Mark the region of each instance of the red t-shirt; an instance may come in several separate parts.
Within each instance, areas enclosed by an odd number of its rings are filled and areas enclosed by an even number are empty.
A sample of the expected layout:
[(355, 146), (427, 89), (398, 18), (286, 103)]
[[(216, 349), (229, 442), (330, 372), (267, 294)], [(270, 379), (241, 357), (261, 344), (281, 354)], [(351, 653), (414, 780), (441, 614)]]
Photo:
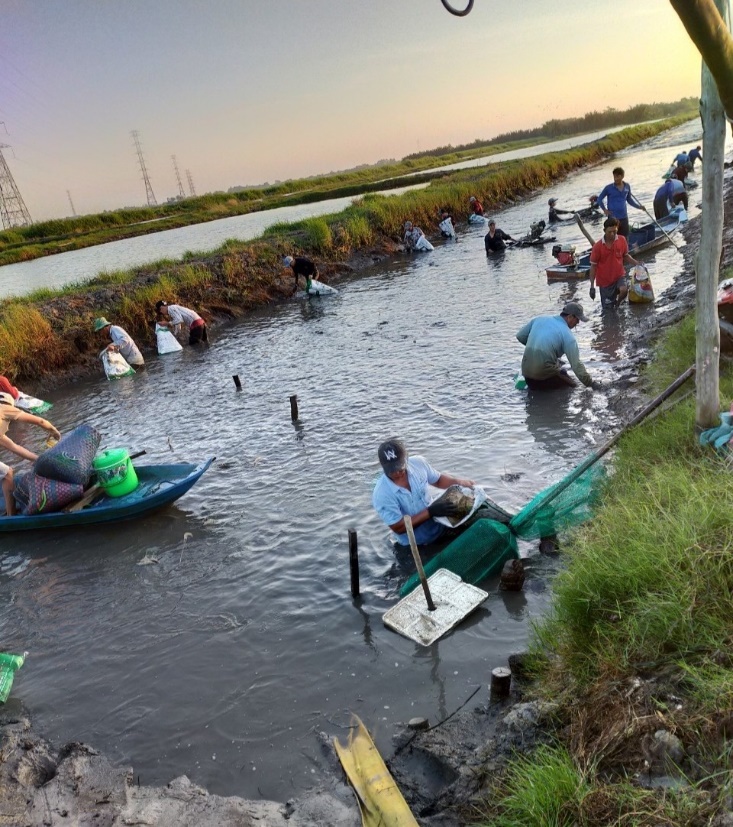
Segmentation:
[(625, 237), (619, 235), (609, 247), (603, 239), (595, 243), (592, 249), (590, 259), (591, 264), (596, 264), (595, 277), (595, 284), (599, 287), (607, 287), (612, 285), (620, 278), (625, 276), (624, 258), (628, 251), (628, 245)]

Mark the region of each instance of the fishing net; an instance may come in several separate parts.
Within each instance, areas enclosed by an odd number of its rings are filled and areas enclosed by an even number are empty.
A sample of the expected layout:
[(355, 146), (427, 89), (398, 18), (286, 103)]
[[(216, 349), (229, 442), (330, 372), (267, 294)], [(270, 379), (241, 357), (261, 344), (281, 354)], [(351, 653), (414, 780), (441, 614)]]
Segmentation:
[[(551, 536), (587, 521), (592, 515), (592, 508), (596, 501), (605, 475), (604, 466), (599, 463), (590, 464), (588, 458), (564, 478), (540, 492), (516, 515), (505, 524), (492, 519), (479, 519), (423, 566), (428, 577), (440, 568), (445, 568), (461, 577), (464, 582), (476, 585), (486, 578), (499, 573), (507, 560), (518, 557), (517, 539), (528, 540)], [(416, 572), (404, 584), (400, 593), (403, 597), (410, 593), (420, 582)]]

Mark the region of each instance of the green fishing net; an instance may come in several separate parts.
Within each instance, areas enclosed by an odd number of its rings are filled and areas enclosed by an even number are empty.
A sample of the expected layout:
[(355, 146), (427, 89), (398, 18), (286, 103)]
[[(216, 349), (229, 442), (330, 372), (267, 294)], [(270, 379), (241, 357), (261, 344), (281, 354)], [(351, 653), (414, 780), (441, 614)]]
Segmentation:
[[(491, 519), (479, 519), (423, 566), (428, 577), (440, 568), (445, 568), (461, 577), (463, 581), (475, 585), (488, 577), (499, 573), (507, 559), (518, 558), (517, 539), (528, 540), (551, 536), (587, 521), (592, 515), (592, 509), (598, 497), (605, 474), (604, 466), (591, 456), (562, 479), (540, 492), (516, 515), (506, 525)], [(416, 572), (406, 582), (399, 593), (403, 597), (410, 593), (420, 582)], [(507, 513), (497, 506), (500, 512)]]

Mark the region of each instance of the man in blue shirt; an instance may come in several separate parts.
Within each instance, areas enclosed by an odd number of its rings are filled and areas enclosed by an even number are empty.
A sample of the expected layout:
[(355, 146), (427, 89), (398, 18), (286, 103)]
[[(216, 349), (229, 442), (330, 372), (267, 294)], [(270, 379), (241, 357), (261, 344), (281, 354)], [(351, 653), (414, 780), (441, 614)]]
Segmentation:
[(401, 545), (410, 545), (404, 522), (404, 515), (411, 515), (416, 541), (419, 545), (435, 542), (447, 528), (434, 521), (432, 517), (447, 516), (459, 516), (454, 503), (431, 503), (428, 485), (443, 489), (456, 485), (472, 488), (476, 484), (471, 480), (459, 479), (437, 471), (422, 456), (409, 457), (403, 441), (398, 438), (392, 438), (379, 445), (378, 457), (384, 473), (376, 483), (372, 499), (375, 510), (384, 523), (395, 533), (397, 542)]
[(653, 207), (655, 218), (660, 219), (669, 215), (670, 209), (670, 205), (675, 206), (681, 202), (686, 210), (688, 207), (688, 197), (683, 183), (672, 175), (657, 191), (654, 196)]
[(690, 167), (692, 169), (694, 169), (695, 163), (698, 159), (702, 165), (703, 159), (701, 152), (701, 146), (699, 145), (689, 151), (688, 155)]
[(682, 151), (675, 156), (674, 161), (678, 166), (686, 166), (689, 162), (689, 156), (687, 152)]
[(565, 355), (578, 379), (587, 387), (593, 387), (593, 382), (585, 367), (580, 359), (578, 345), (571, 331), (580, 321), (587, 322), (582, 306), (576, 302), (568, 302), (559, 316), (543, 316), (535, 317), (517, 332), (516, 337), (525, 347), (521, 368), (528, 387), (533, 390), (547, 390), (573, 386), (577, 384), (562, 365), (560, 358)]
[[(616, 217), (619, 222), (618, 234), (628, 238), (629, 230), (629, 225), (627, 209), (627, 203), (636, 209), (643, 210), (644, 208), (631, 193), (630, 185), (624, 181), (624, 171), (620, 166), (613, 170), (614, 183), (606, 185), (599, 195), (596, 204), (607, 217)], [(607, 204), (603, 203), (607, 198)]]

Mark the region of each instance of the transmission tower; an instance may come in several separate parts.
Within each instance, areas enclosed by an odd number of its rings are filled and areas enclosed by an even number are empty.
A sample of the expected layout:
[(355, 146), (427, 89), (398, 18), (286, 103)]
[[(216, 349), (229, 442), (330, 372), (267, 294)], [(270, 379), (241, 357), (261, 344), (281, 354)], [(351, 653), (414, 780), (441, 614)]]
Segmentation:
[(176, 155), (172, 155), (171, 157), (173, 164), (177, 182), (178, 183), (179, 197), (184, 198), (186, 197), (181, 178), (177, 163)]
[(190, 170), (186, 170), (186, 172), (188, 183), (190, 194), (191, 197), (195, 197), (196, 193), (193, 182), (192, 176)]
[(71, 195), (69, 190), (67, 190), (67, 194), (68, 198), (71, 208), (73, 216), (76, 217), (77, 215)]
[(27, 208), (4, 158), (2, 149), (10, 147), (6, 144), (0, 144), (0, 215), (4, 229), (21, 226), (28, 226), (33, 223)]
[(140, 143), (138, 130), (132, 130), (130, 133), (133, 139), (139, 162), (144, 183), (145, 183), (147, 200), (148, 206), (157, 206), (157, 203), (146, 167)]

